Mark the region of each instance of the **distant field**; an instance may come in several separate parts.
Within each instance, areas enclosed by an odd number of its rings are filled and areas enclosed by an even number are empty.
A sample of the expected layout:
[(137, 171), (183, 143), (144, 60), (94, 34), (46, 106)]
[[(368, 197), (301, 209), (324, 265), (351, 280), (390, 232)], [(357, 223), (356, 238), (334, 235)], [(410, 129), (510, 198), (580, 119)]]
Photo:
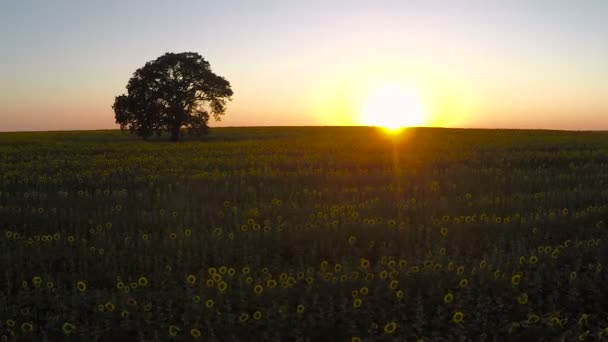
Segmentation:
[(0, 133), (0, 340), (76, 340), (133, 341), (168, 340), (353, 341), (442, 341), (463, 339), (490, 340), (567, 340), (608, 338), (608, 274), (603, 268), (608, 262), (608, 132), (582, 132), (434, 129), (409, 129), (396, 137), (372, 128), (217, 128), (201, 140), (188, 139), (177, 144), (157, 139), (147, 142), (117, 131), (29, 133)]

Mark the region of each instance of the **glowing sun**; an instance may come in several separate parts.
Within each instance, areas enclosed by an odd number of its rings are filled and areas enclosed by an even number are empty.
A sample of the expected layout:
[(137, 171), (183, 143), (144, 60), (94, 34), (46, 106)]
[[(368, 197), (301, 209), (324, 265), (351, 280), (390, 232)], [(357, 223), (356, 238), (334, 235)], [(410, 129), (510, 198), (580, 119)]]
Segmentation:
[(420, 96), (415, 90), (397, 85), (392, 85), (379, 88), (372, 92), (362, 108), (361, 117), (362, 124), (372, 126), (382, 127), (391, 132), (397, 132), (403, 128), (410, 127), (420, 126), (424, 124), (427, 116), (427, 110)]

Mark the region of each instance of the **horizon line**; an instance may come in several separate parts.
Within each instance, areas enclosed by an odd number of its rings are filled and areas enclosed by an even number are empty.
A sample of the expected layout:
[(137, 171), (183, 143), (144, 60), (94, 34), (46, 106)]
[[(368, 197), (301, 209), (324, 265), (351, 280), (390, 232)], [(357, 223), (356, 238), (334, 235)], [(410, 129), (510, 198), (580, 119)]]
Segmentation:
[[(473, 126), (467, 127), (430, 126), (429, 126), (414, 126), (410, 127), (403, 127), (403, 129), (443, 129), (466, 130), (502, 130), (525, 131), (543, 131), (566, 132), (608, 132), (608, 129), (600, 129), (596, 130), (590, 129), (566, 129), (544, 128), (528, 128), (506, 127), (477, 127)], [(383, 129), (379, 126), (357, 125), (249, 125), (245, 126), (231, 126), (209, 127), (210, 130), (219, 129), (250, 128), (374, 128)], [(120, 128), (100, 128), (98, 129), (62, 129), (40, 130), (26, 130), (4, 131), (0, 131), (0, 134), (5, 133), (40, 133), (83, 132), (119, 131), (121, 131)]]

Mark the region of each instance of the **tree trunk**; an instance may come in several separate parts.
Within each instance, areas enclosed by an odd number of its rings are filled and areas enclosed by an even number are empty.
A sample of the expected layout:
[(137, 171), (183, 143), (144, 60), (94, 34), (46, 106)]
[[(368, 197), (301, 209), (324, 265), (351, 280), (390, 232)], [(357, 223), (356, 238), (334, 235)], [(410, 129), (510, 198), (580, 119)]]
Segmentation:
[(174, 125), (171, 129), (171, 135), (170, 140), (175, 142), (179, 141), (180, 127), (180, 125)]

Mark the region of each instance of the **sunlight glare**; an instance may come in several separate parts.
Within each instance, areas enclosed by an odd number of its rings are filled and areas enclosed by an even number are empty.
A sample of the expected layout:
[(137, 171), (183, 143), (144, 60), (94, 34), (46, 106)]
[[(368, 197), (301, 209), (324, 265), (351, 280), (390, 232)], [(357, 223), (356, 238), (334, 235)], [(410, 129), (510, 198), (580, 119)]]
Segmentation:
[(398, 133), (402, 128), (420, 126), (424, 124), (427, 117), (427, 109), (418, 93), (414, 90), (398, 85), (389, 85), (379, 88), (373, 91), (363, 106), (361, 116), (362, 124), (366, 125), (382, 127), (389, 132)]

